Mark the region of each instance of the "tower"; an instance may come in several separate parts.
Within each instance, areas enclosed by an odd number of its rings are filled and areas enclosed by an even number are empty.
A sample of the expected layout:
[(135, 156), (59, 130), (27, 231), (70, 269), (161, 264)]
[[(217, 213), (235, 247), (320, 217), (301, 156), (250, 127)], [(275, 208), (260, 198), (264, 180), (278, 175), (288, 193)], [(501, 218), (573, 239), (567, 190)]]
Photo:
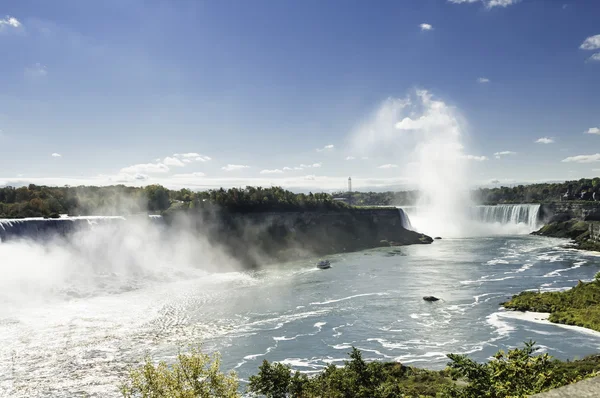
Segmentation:
[(351, 177), (348, 177), (348, 194), (347, 192), (348, 200), (348, 204), (352, 205), (352, 182)]

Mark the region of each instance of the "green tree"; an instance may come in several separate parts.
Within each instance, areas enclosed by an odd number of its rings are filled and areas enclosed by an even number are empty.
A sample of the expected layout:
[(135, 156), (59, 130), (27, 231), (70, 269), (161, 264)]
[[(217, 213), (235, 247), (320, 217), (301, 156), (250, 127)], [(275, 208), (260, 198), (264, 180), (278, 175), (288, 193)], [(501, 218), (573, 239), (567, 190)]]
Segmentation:
[(146, 358), (145, 362), (141, 367), (131, 369), (127, 379), (121, 386), (121, 392), (124, 398), (211, 398), (215, 397), (232, 398), (242, 397), (238, 391), (239, 385), (235, 373), (224, 374), (220, 370), (220, 359), (218, 355), (210, 356), (203, 353), (198, 349), (192, 349), (189, 354), (178, 354), (176, 363), (171, 366), (162, 361), (155, 365), (150, 358)]

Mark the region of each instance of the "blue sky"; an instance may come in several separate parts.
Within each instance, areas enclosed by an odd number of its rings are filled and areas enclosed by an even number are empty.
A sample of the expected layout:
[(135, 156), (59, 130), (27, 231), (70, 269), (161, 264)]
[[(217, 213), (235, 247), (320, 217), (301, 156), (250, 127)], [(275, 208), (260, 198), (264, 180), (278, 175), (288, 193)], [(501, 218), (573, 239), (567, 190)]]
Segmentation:
[[(343, 0), (270, 1), (106, 0), (99, 2), (72, 0), (4, 0), (0, 5), (0, 50), (4, 54), (0, 67), (0, 184), (145, 184), (154, 183), (195, 188), (277, 184), (293, 189), (342, 189), (349, 174), (356, 189), (399, 187), (408, 184), (416, 138), (409, 139), (393, 126), (407, 116), (417, 121), (424, 106), (399, 109), (388, 121), (372, 124), (388, 100), (414, 98), (415, 90), (425, 90), (450, 109), (461, 125), (462, 156), (468, 163), (469, 182), (479, 184), (568, 179), (600, 175), (600, 2), (593, 0), (412, 0), (371, 2)], [(367, 129), (377, 137), (370, 145), (362, 145)]]

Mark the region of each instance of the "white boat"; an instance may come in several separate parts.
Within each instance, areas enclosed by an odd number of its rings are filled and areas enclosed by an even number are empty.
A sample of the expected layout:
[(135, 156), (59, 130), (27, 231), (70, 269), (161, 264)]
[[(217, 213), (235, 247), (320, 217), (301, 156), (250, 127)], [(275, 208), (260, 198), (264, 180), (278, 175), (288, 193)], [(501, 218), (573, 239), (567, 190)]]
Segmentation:
[(322, 269), (326, 269), (331, 268), (331, 265), (329, 260), (322, 260), (317, 263), (317, 268)]

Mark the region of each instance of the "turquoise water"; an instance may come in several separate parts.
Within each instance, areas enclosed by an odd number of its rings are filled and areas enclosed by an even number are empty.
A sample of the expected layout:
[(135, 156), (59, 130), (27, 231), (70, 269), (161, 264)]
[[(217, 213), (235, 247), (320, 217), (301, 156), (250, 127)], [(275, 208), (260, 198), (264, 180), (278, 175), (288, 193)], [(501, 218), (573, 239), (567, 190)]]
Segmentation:
[[(507, 316), (498, 303), (525, 289), (558, 290), (573, 286), (580, 280), (590, 280), (600, 269), (600, 257), (563, 248), (563, 241), (531, 236), (497, 236), (490, 238), (436, 240), (432, 245), (420, 245), (331, 256), (332, 269), (316, 270), (315, 259), (272, 267), (259, 272), (206, 273), (201, 265), (163, 274), (142, 272), (128, 276), (128, 289), (111, 290), (111, 278), (102, 284), (94, 283), (95, 288), (90, 295), (43, 297), (19, 302), (5, 301), (0, 312), (0, 396), (35, 397), (119, 396), (116, 387), (128, 365), (135, 363), (147, 353), (158, 359), (172, 360), (179, 348), (202, 343), (205, 350), (222, 352), (223, 368), (236, 370), (243, 380), (256, 371), (262, 360), (280, 361), (306, 372), (316, 372), (328, 363), (341, 364), (352, 345), (362, 349), (367, 359), (392, 360), (434, 369), (444, 368), (447, 352), (465, 353), (482, 362), (499, 349), (517, 346), (532, 338), (546, 351), (561, 358), (579, 357), (600, 351), (600, 335)], [(0, 246), (0, 255), (10, 253), (14, 255), (15, 247)], [(424, 295), (433, 295), (442, 299), (434, 303), (422, 301)], [(88, 278), (107, 278), (93, 273)]]

